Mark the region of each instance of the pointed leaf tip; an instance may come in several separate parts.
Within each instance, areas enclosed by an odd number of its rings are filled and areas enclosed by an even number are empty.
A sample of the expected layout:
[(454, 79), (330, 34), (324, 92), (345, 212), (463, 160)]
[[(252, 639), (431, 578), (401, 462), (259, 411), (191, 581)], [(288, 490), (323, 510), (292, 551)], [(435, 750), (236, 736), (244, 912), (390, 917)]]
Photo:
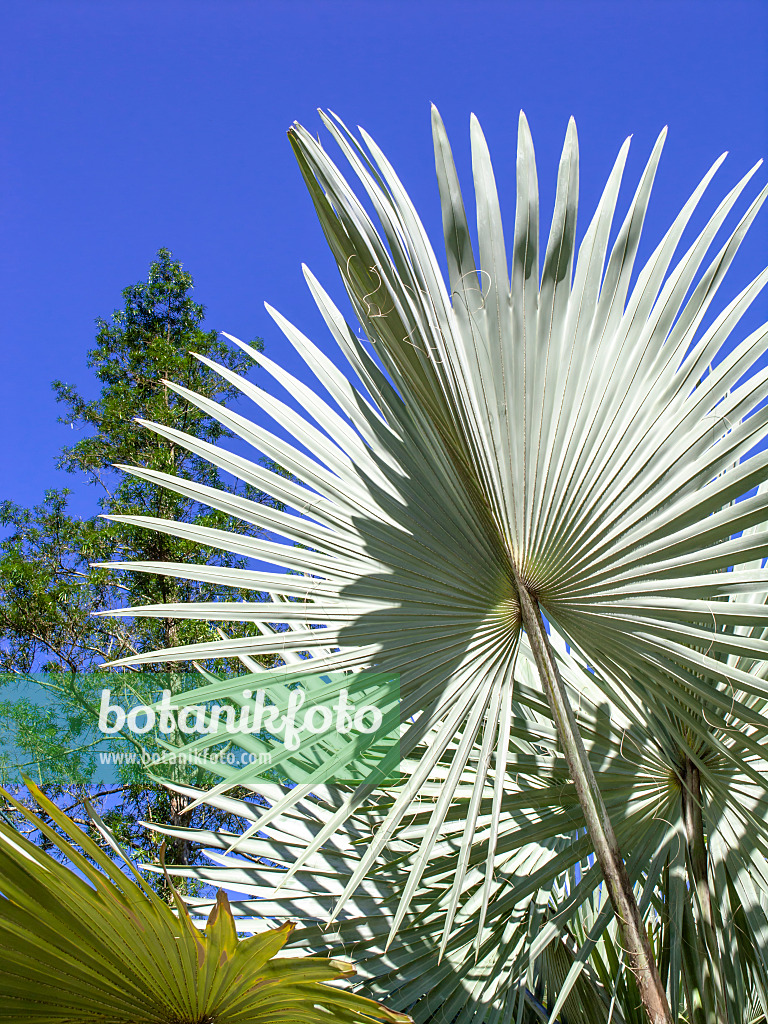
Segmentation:
[(518, 125), (518, 147), (522, 144), (524, 139), (532, 148), (532, 135), (528, 121), (524, 111), (521, 110), (520, 113)]

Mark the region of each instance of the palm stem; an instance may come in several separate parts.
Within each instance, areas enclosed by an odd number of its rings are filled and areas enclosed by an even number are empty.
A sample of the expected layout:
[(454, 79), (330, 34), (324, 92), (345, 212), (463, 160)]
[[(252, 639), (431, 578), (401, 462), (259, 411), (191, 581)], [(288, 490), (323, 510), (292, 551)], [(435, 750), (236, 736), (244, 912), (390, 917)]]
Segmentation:
[(515, 569), (515, 580), (518, 592), (522, 619), (550, 708), (561, 744), (584, 816), (586, 825), (618, 923), (623, 944), (650, 1024), (671, 1024), (671, 1016), (666, 996), (642, 921), (631, 883), (569, 700), (551, 648), (538, 603), (529, 592)]
[[(694, 897), (698, 906), (703, 927), (704, 945), (702, 952), (702, 972), (704, 983), (708, 988), (714, 986), (713, 1000), (721, 1007), (723, 999), (722, 980), (719, 969), (719, 953), (715, 934), (704, 830), (700, 770), (690, 757), (686, 757), (684, 777), (682, 787), (682, 808), (691, 867)], [(720, 1024), (724, 1024), (725, 1018), (720, 1010), (710, 1010), (710, 1018)]]
[(704, 982), (702, 969), (705, 957), (699, 946), (699, 937), (696, 930), (690, 901), (685, 903), (682, 918), (682, 958), (684, 968), (682, 974), (689, 1020), (693, 1024), (712, 1024), (712, 1008), (707, 999), (708, 989)]

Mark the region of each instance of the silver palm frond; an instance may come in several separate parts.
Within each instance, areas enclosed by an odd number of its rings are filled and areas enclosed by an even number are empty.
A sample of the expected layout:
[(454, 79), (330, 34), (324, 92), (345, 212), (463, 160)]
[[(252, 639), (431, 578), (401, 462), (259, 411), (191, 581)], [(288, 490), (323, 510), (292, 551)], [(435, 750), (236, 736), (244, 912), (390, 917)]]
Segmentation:
[[(289, 624), (295, 629), (138, 655), (130, 663), (279, 655), (285, 664), (258, 675), (259, 685), (286, 686), (306, 673), (305, 652), (314, 652), (316, 671), (353, 673), (366, 668), (399, 677), (402, 721), (400, 752), (414, 766), (339, 896), (338, 914), (387, 850), (442, 764), (447, 763), (389, 928), (396, 935), (428, 874), (471, 768), (473, 785), (457, 837), (460, 877), (484, 842), (480, 908), (490, 904), (507, 781), (517, 750), (511, 731), (513, 675), (526, 608), (540, 609), (588, 669), (611, 683), (611, 707), (634, 727), (650, 721), (685, 742), (686, 758), (700, 781), (712, 770), (701, 751), (748, 779), (759, 805), (766, 787), (758, 760), (765, 734), (767, 632), (764, 524), (768, 521), (765, 481), (768, 371), (756, 368), (768, 345), (765, 326), (733, 345), (730, 336), (768, 278), (764, 270), (713, 319), (711, 303), (768, 190), (762, 190), (714, 254), (707, 254), (756, 167), (733, 188), (674, 263), (685, 230), (721, 160), (707, 173), (645, 264), (635, 268), (640, 235), (664, 136), (659, 137), (613, 244), (609, 245), (628, 144), (622, 147), (598, 206), (576, 252), (578, 165), (576, 130), (570, 122), (560, 164), (554, 213), (540, 271), (538, 186), (530, 132), (521, 116), (517, 160), (517, 209), (509, 261), (489, 152), (477, 121), (472, 122), (472, 158), (477, 214), (477, 260), (447, 137), (435, 112), (433, 127), (448, 267), (447, 284), (421, 222), (392, 167), (365, 132), (360, 143), (332, 116), (323, 119), (365, 193), (361, 201), (318, 141), (298, 125), (290, 131), (292, 144), (366, 341), (360, 339), (310, 271), (304, 272), (318, 308), (352, 371), (353, 382), (314, 344), (277, 312), (269, 310), (318, 383), (315, 390), (260, 353), (257, 360), (302, 411), (205, 360), (271, 417), (293, 442), (169, 381), (169, 386), (290, 472), (289, 480), (250, 460), (155, 423), (146, 426), (285, 503), (284, 512), (142, 468), (125, 469), (264, 528), (278, 539), (263, 540), (141, 516), (122, 519), (269, 563), (280, 571), (123, 562), (125, 568), (179, 575), (273, 594), (270, 603), (238, 601), (123, 609), (120, 613)], [(376, 773), (345, 797), (290, 869), (293, 875), (374, 796)], [(286, 793), (254, 823), (245, 840), (317, 789), (312, 777)], [(249, 678), (208, 681), (193, 698), (200, 702), (239, 695)], [(260, 773), (247, 769), (225, 775), (210, 799)], [(448, 932), (458, 912), (462, 881), (455, 882), (445, 910)], [(752, 830), (761, 814), (738, 810)], [(628, 834), (627, 865), (637, 850)], [(221, 742), (215, 732), (197, 745)], [(490, 787), (490, 819), (482, 814)]]

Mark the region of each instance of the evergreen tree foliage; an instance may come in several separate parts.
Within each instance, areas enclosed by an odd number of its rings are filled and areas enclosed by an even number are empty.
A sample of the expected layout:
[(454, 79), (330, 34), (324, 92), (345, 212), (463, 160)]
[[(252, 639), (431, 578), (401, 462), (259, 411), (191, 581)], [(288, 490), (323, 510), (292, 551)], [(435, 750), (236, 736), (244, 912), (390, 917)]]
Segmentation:
[[(98, 563), (144, 559), (163, 562), (196, 562), (239, 567), (243, 558), (105, 517), (146, 515), (257, 535), (259, 530), (145, 480), (120, 473), (117, 464), (137, 465), (271, 503), (267, 496), (221, 474), (212, 464), (139, 426), (137, 416), (178, 429), (211, 444), (228, 434), (224, 427), (177, 397), (162, 381), (169, 378), (219, 403), (233, 399), (236, 390), (191, 353), (202, 354), (240, 375), (253, 369), (253, 361), (203, 328), (205, 307), (192, 299), (193, 279), (167, 249), (159, 250), (146, 279), (123, 290), (124, 305), (107, 320), (98, 318), (95, 344), (86, 357), (100, 388), (92, 399), (60, 379), (53, 383), (63, 422), (80, 436), (61, 451), (57, 466), (98, 488), (98, 514), (83, 519), (70, 513), (70, 488), (47, 489), (41, 503), (29, 509), (7, 500), (0, 503), (0, 522), (7, 534), (0, 544), (0, 669), (6, 684), (0, 688), (0, 716), (5, 723), (0, 769), (7, 782), (17, 768), (19, 751), (24, 769), (71, 812), (87, 797), (101, 797), (105, 816), (124, 844), (150, 854), (152, 841), (138, 824), (140, 819), (181, 822), (186, 800), (148, 782), (141, 767), (120, 767), (120, 786), (98, 786), (91, 734), (101, 688), (150, 694), (167, 685), (175, 692), (184, 688), (191, 665), (158, 666), (149, 673), (104, 671), (98, 668), (104, 661), (155, 648), (203, 641), (219, 635), (210, 623), (147, 618), (117, 619), (93, 614), (119, 606), (218, 599), (222, 587), (147, 573), (125, 574), (100, 567)], [(202, 824), (212, 813), (203, 807), (192, 815)], [(185, 862), (188, 850), (182, 842), (172, 852)], [(181, 781), (199, 781), (198, 772), (186, 771)], [(260, 352), (264, 344), (258, 338), (250, 344)]]

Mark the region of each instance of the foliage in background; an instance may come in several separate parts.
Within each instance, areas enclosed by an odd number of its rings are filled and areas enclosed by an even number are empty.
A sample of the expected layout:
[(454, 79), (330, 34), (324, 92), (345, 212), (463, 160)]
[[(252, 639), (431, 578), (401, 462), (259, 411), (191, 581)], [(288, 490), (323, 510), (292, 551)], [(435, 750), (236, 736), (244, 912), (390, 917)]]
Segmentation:
[[(86, 357), (100, 387), (95, 399), (84, 398), (75, 388), (58, 381), (52, 385), (64, 410), (61, 421), (83, 436), (62, 450), (58, 466), (97, 487), (100, 515), (81, 519), (69, 513), (69, 489), (47, 490), (41, 505), (25, 509), (7, 500), (0, 505), (0, 523), (7, 532), (0, 545), (0, 671), (29, 684), (22, 698), (6, 699), (0, 686), (0, 715), (26, 756), (23, 768), (75, 811), (83, 796), (97, 797), (89, 741), (101, 687), (131, 687), (134, 681), (99, 669), (103, 661), (163, 646), (197, 642), (219, 636), (210, 624), (141, 619), (117, 621), (93, 614), (120, 605), (171, 600), (215, 600), (223, 590), (214, 583), (145, 574), (130, 577), (94, 563), (141, 558), (162, 563), (192, 560), (222, 567), (244, 566), (243, 557), (186, 539), (146, 530), (135, 522), (137, 515), (232, 531), (248, 537), (260, 536), (261, 528), (201, 504), (197, 498), (168, 492), (151, 481), (116, 472), (114, 463), (138, 464), (235, 495), (247, 502), (274, 502), (254, 487), (242, 484), (197, 454), (148, 433), (135, 419), (143, 416), (183, 430), (201, 443), (214, 443), (229, 435), (227, 429), (176, 396), (163, 379), (181, 380), (211, 400), (231, 400), (239, 391), (191, 355), (190, 351), (218, 360), (232, 372), (244, 372), (254, 361), (203, 329), (204, 307), (191, 299), (192, 278), (165, 248), (150, 265), (147, 279), (123, 290), (124, 305), (107, 321), (99, 318), (96, 343)], [(152, 852), (138, 819), (179, 821), (184, 804), (161, 787), (149, 786), (139, 766), (120, 768), (122, 791), (102, 786), (106, 818), (128, 847)], [(171, 666), (171, 688), (183, 686), (187, 666)], [(39, 700), (38, 673), (45, 673), (48, 693)], [(249, 348), (258, 353), (264, 347), (258, 338)], [(182, 847), (170, 851), (174, 858), (187, 855)], [(252, 625), (234, 631), (258, 632)], [(187, 771), (187, 782), (200, 777)]]

